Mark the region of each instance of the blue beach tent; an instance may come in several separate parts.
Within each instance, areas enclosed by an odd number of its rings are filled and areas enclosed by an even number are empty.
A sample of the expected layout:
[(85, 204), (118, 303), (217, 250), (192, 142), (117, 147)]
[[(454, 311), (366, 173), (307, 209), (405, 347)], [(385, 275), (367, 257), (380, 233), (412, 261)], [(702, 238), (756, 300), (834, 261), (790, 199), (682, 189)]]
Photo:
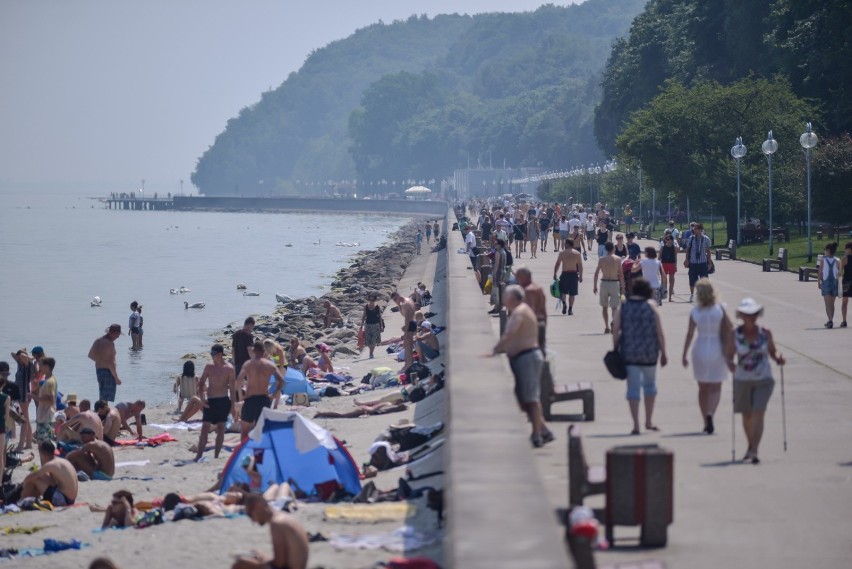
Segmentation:
[(253, 456), (262, 480), (260, 491), (264, 491), (273, 483), (291, 482), (308, 495), (316, 494), (316, 486), (331, 481), (337, 482), (348, 493), (355, 495), (361, 490), (358, 468), (348, 451), (326, 429), (296, 413), (265, 408), (250, 435), (236, 448), (224, 469), (220, 493), (224, 492), (236, 482), (249, 483), (250, 479), (243, 465)]
[[(282, 393), (286, 395), (292, 395), (296, 393), (306, 393), (314, 400), (319, 400), (319, 396), (315, 391), (311, 383), (306, 378), (302, 372), (292, 367), (288, 367), (284, 375), (285, 383), (284, 388)], [(276, 383), (274, 375), (270, 377), (269, 394), (274, 393)]]

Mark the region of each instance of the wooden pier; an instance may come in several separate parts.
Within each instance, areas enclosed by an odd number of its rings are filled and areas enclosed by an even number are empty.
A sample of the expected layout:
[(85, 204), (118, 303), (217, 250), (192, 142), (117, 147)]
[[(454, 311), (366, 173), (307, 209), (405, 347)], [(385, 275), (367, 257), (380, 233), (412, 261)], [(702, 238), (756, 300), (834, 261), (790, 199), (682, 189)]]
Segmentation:
[(107, 204), (107, 209), (128, 210), (140, 210), (155, 211), (170, 210), (174, 208), (174, 200), (171, 196), (167, 197), (137, 197), (133, 195), (123, 195), (119, 194), (114, 196), (112, 195), (100, 201)]

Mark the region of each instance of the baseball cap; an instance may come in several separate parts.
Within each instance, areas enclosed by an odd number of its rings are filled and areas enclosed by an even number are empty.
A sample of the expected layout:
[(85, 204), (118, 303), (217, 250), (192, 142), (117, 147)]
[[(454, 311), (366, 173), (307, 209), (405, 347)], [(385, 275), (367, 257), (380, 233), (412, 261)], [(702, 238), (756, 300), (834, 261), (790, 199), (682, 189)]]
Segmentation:
[(39, 346), (34, 346), (30, 352), (34, 355), (39, 354), (44, 355), (44, 351), (43, 347)]

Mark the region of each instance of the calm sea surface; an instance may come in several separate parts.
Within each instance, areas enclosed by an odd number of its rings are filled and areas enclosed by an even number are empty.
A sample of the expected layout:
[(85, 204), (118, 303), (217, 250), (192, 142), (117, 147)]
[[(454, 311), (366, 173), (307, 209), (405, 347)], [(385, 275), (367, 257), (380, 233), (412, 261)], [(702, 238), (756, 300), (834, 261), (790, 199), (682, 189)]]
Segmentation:
[[(152, 404), (172, 399), (171, 385), (182, 367), (181, 355), (209, 350), (211, 335), (228, 323), (239, 323), (249, 314), (268, 314), (275, 308), (275, 292), (296, 298), (326, 293), (332, 276), (358, 251), (378, 247), (408, 219), (401, 216), (352, 214), (159, 212), (106, 210), (99, 202), (78, 196), (6, 194), (0, 194), (0, 358), (10, 363), (13, 375), (16, 368), (9, 352), (40, 345), (57, 361), (56, 373), (60, 391), (95, 400), (98, 394), (94, 366), (87, 356), (91, 343), (112, 323), (120, 323), (125, 334), (116, 343), (120, 401), (142, 398)], [(143, 305), (144, 349), (133, 352), (127, 330), (130, 303), (135, 299)], [(261, 294), (250, 298), (235, 289), (238, 282)], [(207, 303), (203, 310), (185, 310), (183, 301)], [(190, 293), (170, 295), (170, 288), (190, 288)], [(94, 295), (103, 299), (100, 309), (89, 306)], [(338, 242), (359, 243), (357, 247), (337, 247)]]

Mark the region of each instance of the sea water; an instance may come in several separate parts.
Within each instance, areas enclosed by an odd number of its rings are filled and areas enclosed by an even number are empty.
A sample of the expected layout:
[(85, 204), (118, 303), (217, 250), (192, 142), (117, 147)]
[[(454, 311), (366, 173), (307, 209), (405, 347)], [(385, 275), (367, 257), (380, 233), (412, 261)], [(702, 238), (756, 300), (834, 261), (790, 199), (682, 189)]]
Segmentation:
[[(117, 400), (144, 399), (152, 404), (170, 400), (175, 376), (180, 374), (186, 353), (207, 353), (215, 333), (229, 323), (239, 328), (247, 315), (272, 313), (276, 305), (275, 293), (298, 297), (319, 296), (328, 291), (333, 275), (359, 251), (376, 248), (409, 219), (403, 216), (358, 214), (192, 212), (108, 210), (101, 202), (81, 196), (3, 193), (0, 202), (0, 360), (9, 361), (13, 376), (17, 366), (9, 353), (39, 345), (57, 362), (55, 371), (60, 391), (96, 401), (98, 392), (93, 362), (86, 357), (92, 343), (111, 323), (121, 324), (123, 335), (116, 341), (117, 369), (123, 384), (118, 388)], [(127, 325), (132, 300), (143, 304), (144, 348), (133, 351)], [(244, 296), (236, 287), (239, 282), (260, 296)], [(205, 302), (204, 309), (185, 309), (184, 303)], [(94, 296), (101, 297), (101, 307), (89, 306)], [(191, 290), (183, 294), (169, 294), (182, 286)], [(195, 369), (200, 376), (204, 363), (198, 360)]]

